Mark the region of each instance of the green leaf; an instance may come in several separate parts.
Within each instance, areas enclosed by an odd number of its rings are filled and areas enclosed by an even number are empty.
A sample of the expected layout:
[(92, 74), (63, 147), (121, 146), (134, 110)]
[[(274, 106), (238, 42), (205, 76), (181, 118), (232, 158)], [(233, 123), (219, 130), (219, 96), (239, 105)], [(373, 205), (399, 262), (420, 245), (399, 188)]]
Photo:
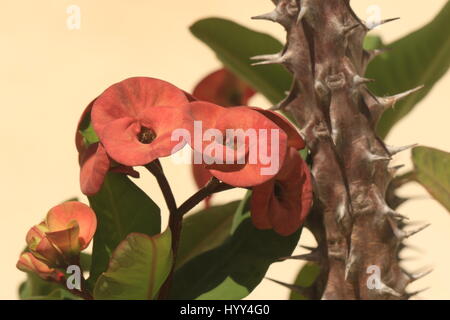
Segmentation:
[(449, 211), (450, 211), (450, 153), (427, 147), (418, 147), (413, 149), (412, 153), (412, 157), (415, 168), (415, 179), (426, 188), (429, 193)]
[(23, 300), (28, 299), (34, 296), (44, 296), (50, 294), (50, 292), (59, 287), (58, 285), (51, 282), (46, 281), (42, 279), (34, 273), (27, 273), (27, 279), (23, 282), (21, 284), (19, 288), (19, 298)]
[(217, 18), (208, 18), (197, 22), (191, 26), (190, 30), (196, 37), (207, 45), (214, 51), (221, 62), (229, 69), (250, 85), (256, 90), (263, 94), (269, 101), (275, 104), (282, 100), (285, 96), (285, 92), (289, 90), (292, 80), (292, 75), (280, 65), (252, 66), (250, 58), (257, 55), (277, 53), (281, 51), (283, 46), (279, 41), (266, 34), (254, 31), (228, 20)]
[(77, 300), (81, 298), (79, 298), (61, 287), (61, 285), (41, 279), (40, 277), (35, 274), (31, 273), (27, 273), (27, 279), (23, 282), (21, 284), (19, 288), (19, 298), (22, 300)]
[(92, 256), (93, 255), (82, 252), (81, 251), (80, 258), (80, 265), (82, 270), (89, 270), (91, 269), (92, 261)]
[(292, 290), (290, 296), (290, 300), (312, 300), (316, 299), (308, 289), (312, 288), (321, 272), (320, 267), (318, 264), (311, 262), (307, 262), (301, 269), (294, 283), (294, 284), (298, 289), (302, 293)]
[(83, 138), (85, 145), (88, 146), (97, 142), (99, 142), (99, 139), (96, 133), (93, 128), (91, 121), (91, 112), (87, 112), (86, 114), (79, 125), (78, 129)]
[(92, 260), (92, 265), (89, 283), (92, 286), (100, 274), (105, 271), (108, 265), (111, 254), (120, 242), (126, 238), (126, 236), (133, 232), (141, 233), (152, 236), (159, 233), (161, 225), (160, 214), (160, 209), (149, 197), (126, 176), (118, 173), (112, 172), (108, 173), (100, 192), (93, 196), (89, 197), (90, 204), (96, 213), (98, 221), (98, 225), (94, 240)]
[(363, 46), (365, 50), (372, 50), (380, 48), (384, 46), (382, 41), (381, 37), (380, 37), (376, 35), (369, 35), (365, 37)]
[(450, 38), (447, 33), (450, 28), (450, 1), (444, 7), (434, 20), (422, 28), (386, 46), (391, 50), (378, 57), (369, 65), (366, 77), (377, 80), (369, 86), (374, 93), (380, 96), (397, 94), (425, 84), (425, 88), (397, 103), (394, 109), (388, 110), (381, 119), (378, 126), (380, 136), (385, 137), (394, 125), (413, 110), (414, 106), (428, 94), (436, 83), (447, 71), (450, 65)]
[(62, 289), (63, 288), (59, 288), (52, 291), (49, 295), (43, 296), (33, 296), (27, 299), (28, 300), (84, 300), (79, 297), (76, 296), (66, 290)]
[(132, 233), (116, 248), (107, 271), (100, 276), (95, 286), (94, 293), (94, 298), (101, 300), (151, 300), (156, 298), (159, 290), (169, 274), (172, 266), (173, 259), (171, 247), (171, 234), (169, 229), (163, 233), (152, 237), (144, 234)]
[(236, 201), (225, 205), (211, 207), (191, 215), (184, 219), (181, 235), (176, 264), (178, 268), (194, 257), (204, 252), (212, 249), (223, 243), (225, 239), (229, 236), (234, 214), (240, 202)]
[(282, 257), (290, 255), (298, 242), (301, 231), (289, 237), (283, 237), (270, 230), (257, 230), (252, 223), (249, 211), (249, 196), (247, 195), (235, 214), (230, 236), (221, 246), (206, 252), (192, 259), (176, 271), (170, 298), (177, 299), (241, 299), (247, 296), (263, 279), (270, 265)]

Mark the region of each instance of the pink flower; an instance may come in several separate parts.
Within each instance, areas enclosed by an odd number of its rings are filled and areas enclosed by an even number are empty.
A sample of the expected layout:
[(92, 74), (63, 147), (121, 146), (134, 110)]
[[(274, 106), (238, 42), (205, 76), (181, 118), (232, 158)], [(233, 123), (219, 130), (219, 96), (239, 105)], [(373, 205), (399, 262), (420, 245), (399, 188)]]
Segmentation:
[[(286, 153), (288, 137), (284, 131), (266, 116), (252, 108), (243, 106), (239, 107), (225, 108), (208, 102), (193, 102), (189, 104), (192, 119), (202, 124), (202, 131), (206, 132), (217, 133), (222, 139), (215, 137), (206, 138), (202, 136), (201, 141), (189, 141), (190, 145), (196, 154), (200, 154), (204, 165), (214, 177), (230, 185), (238, 187), (249, 187), (261, 184), (271, 179), (279, 170), (275, 163), (282, 165)], [(276, 167), (263, 174), (263, 171), (272, 164), (263, 163), (261, 158), (263, 153), (272, 159)], [(193, 126), (191, 136), (196, 140), (200, 137), (196, 134), (198, 130)], [(251, 137), (245, 135), (246, 131), (256, 133)], [(230, 130), (237, 134), (233, 137), (228, 136)], [(261, 136), (262, 132), (266, 134), (265, 139)], [(228, 141), (231, 137), (234, 141)], [(197, 162), (198, 158), (193, 160)]]
[(94, 235), (97, 224), (96, 215), (90, 207), (79, 202), (73, 201), (64, 203), (54, 207), (49, 211), (45, 220), (41, 223), (31, 228), (26, 237), (27, 244), (30, 251), (34, 256), (50, 267), (54, 267), (63, 266), (74, 261), (78, 256), (80, 252), (88, 246)]
[(296, 149), (291, 148), (281, 169), (278, 174), (269, 181), (261, 185), (254, 187), (251, 200), (251, 214), (254, 225), (259, 229), (273, 229), (279, 234), (285, 236), (291, 235), (301, 227), (307, 216), (311, 207), (313, 198), (312, 191), (311, 175), (307, 166)]
[(109, 156), (120, 164), (127, 166), (134, 166), (145, 165), (161, 157), (169, 156), (183, 147), (182, 143), (171, 139), (172, 133), (175, 129), (186, 128), (193, 123), (185, 106), (189, 101), (187, 95), (181, 90), (167, 82), (152, 78), (139, 77), (127, 79), (110, 87), (95, 100), (92, 110), (92, 123), (95, 131), (99, 136), (100, 140)]
[(139, 173), (132, 168), (120, 165), (113, 161), (107, 154), (103, 146), (100, 142), (89, 143), (83, 136), (81, 132), (89, 128), (91, 116), (91, 111), (95, 100), (93, 100), (84, 111), (77, 126), (76, 137), (76, 146), (79, 153), (80, 175), (80, 186), (81, 190), (85, 195), (90, 196), (94, 195), (100, 191), (107, 173), (111, 171), (124, 173), (136, 178), (139, 178)]
[[(200, 81), (194, 89), (193, 94), (197, 100), (210, 102), (225, 107), (232, 106), (247, 105), (249, 100), (256, 92), (248, 84), (241, 80), (227, 69), (223, 68), (210, 74)], [(201, 188), (205, 186), (212, 177), (212, 174), (206, 169), (204, 165), (193, 163), (192, 168), (194, 179), (198, 187)], [(205, 201), (207, 207), (209, 206), (210, 198), (209, 196)]]
[(20, 270), (25, 272), (34, 273), (38, 275), (41, 278), (45, 280), (54, 280), (59, 282), (64, 276), (64, 274), (52, 268), (50, 268), (43, 262), (33, 256), (30, 252), (26, 252), (21, 255), (17, 263), (16, 267)]

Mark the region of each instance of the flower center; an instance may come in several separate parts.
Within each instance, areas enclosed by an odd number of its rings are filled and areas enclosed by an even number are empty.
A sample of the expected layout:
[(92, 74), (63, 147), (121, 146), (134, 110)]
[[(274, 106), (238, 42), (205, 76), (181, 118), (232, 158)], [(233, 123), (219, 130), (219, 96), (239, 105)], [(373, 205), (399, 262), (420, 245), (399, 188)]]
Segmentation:
[(156, 137), (156, 136), (155, 132), (148, 128), (144, 127), (142, 127), (140, 132), (137, 137), (140, 142), (144, 144), (150, 144)]
[(283, 190), (282, 186), (280, 182), (276, 181), (274, 185), (274, 194), (276, 198), (280, 201), (282, 201), (283, 197)]
[(229, 97), (229, 101), (231, 105), (232, 106), (236, 106), (240, 105), (242, 100), (242, 96), (240, 92), (236, 91), (232, 92), (231, 92)]

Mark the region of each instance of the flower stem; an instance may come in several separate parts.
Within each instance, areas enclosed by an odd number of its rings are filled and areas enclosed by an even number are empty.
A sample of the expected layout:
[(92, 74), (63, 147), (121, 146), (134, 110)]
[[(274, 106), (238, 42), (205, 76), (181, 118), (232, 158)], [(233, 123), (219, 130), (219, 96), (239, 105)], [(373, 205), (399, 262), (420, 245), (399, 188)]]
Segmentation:
[(163, 194), (167, 206), (169, 210), (169, 225), (172, 235), (172, 243), (173, 261), (172, 268), (168, 277), (160, 290), (159, 299), (163, 300), (168, 298), (169, 292), (172, 284), (181, 234), (183, 216), (198, 204), (206, 198), (215, 193), (235, 188), (221, 182), (217, 178), (212, 178), (210, 182), (187, 200), (178, 208), (171, 188), (165, 175), (164, 174), (162, 166), (158, 159), (145, 166), (155, 177)]
[(178, 213), (182, 216), (188, 212), (198, 204), (206, 198), (213, 194), (232, 189), (235, 187), (221, 182), (217, 179), (213, 177), (208, 184), (184, 202), (178, 209)]
[(171, 217), (177, 211), (177, 207), (175, 199), (171, 188), (163, 171), (162, 165), (159, 160), (156, 160), (145, 166), (155, 177), (163, 194), (165, 201), (169, 211)]

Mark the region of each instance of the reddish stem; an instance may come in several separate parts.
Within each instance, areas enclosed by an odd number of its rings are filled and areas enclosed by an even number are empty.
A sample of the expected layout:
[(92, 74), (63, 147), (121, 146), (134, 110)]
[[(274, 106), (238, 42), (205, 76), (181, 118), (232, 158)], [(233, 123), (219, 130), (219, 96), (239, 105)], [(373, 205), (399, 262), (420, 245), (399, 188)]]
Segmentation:
[(181, 234), (183, 216), (203, 200), (215, 193), (231, 189), (234, 187), (223, 183), (213, 177), (210, 182), (187, 200), (178, 208), (171, 188), (164, 173), (159, 160), (155, 160), (155, 161), (145, 166), (155, 177), (163, 194), (166, 203), (169, 210), (169, 225), (172, 235), (172, 243), (173, 261), (172, 268), (165, 282), (160, 290), (159, 299), (163, 300), (168, 298), (173, 278)]

